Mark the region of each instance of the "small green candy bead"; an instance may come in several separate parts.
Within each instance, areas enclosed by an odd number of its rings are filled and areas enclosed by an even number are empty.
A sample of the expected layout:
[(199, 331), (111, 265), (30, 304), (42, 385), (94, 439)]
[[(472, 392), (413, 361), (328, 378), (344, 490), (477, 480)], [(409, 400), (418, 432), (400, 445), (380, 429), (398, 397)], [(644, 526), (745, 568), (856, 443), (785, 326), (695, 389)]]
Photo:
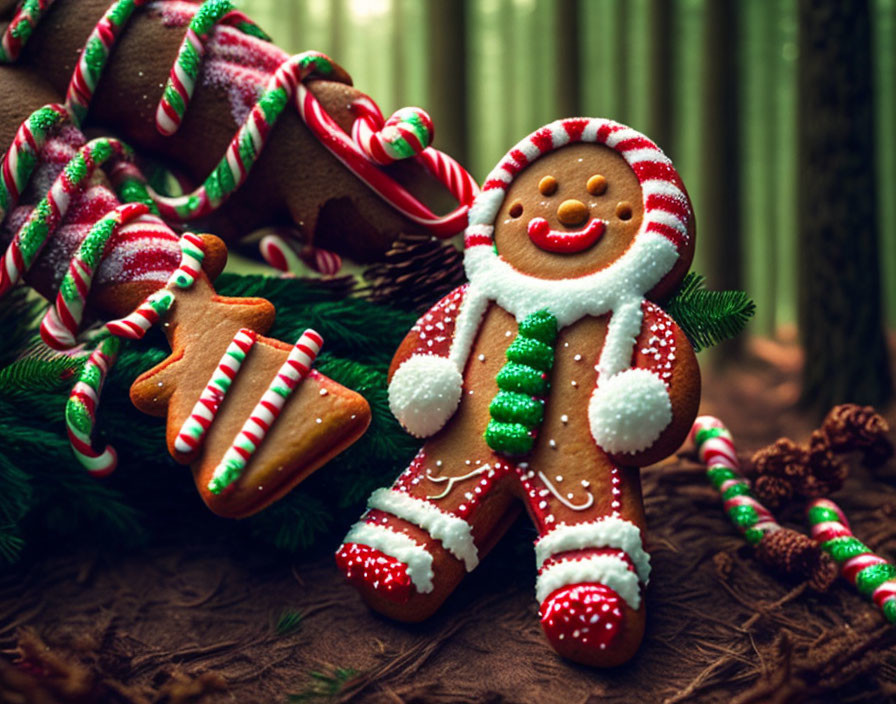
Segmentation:
[(489, 410), (490, 414), (494, 420), (505, 423), (521, 423), (530, 428), (537, 426), (542, 422), (544, 415), (544, 402), (528, 395), (510, 391), (501, 391), (495, 396), (490, 405)]
[(552, 368), (554, 360), (554, 353), (552, 348), (548, 345), (535, 339), (517, 336), (506, 352), (506, 357), (509, 361), (523, 364), (542, 371), (548, 371)]
[(822, 544), (822, 549), (829, 553), (836, 562), (840, 564), (854, 557), (865, 554), (870, 552), (869, 548), (856, 538), (849, 536), (845, 536), (831, 539)]
[(719, 489), (724, 482), (737, 476), (730, 468), (722, 466), (715, 466), (709, 468), (707, 471), (707, 477), (715, 489)]
[(539, 311), (526, 317), (519, 325), (519, 334), (525, 337), (534, 339), (549, 345), (553, 345), (556, 340), (558, 329), (557, 318), (547, 311)]
[(863, 596), (870, 597), (877, 588), (882, 584), (896, 578), (896, 567), (888, 563), (882, 563), (870, 566), (860, 571), (856, 576), (856, 585), (857, 589)]
[(748, 505), (740, 505), (732, 508), (729, 512), (729, 518), (735, 525), (743, 529), (751, 527), (758, 521), (758, 515), (753, 507)]
[(498, 387), (503, 390), (520, 392), (525, 394), (541, 396), (545, 394), (549, 386), (548, 380), (543, 372), (531, 368), (525, 365), (509, 362), (499, 372), (496, 377)]

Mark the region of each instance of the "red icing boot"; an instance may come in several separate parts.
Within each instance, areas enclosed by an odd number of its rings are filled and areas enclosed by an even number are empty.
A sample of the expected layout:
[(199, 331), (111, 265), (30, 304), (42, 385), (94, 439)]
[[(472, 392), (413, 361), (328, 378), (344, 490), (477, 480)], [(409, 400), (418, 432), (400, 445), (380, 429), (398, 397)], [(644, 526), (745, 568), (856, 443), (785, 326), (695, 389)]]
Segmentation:
[(568, 586), (556, 590), (541, 604), (540, 613), (542, 627), (553, 648), (563, 656), (585, 664), (596, 659), (602, 660), (606, 649), (610, 647), (620, 630), (624, 617), (622, 600), (615, 591), (601, 584), (588, 583)]
[(342, 545), (336, 555), (337, 564), (350, 582), (358, 586), (365, 585), (374, 589), (380, 596), (399, 604), (408, 602), (413, 588), (406, 565), (374, 548), (356, 543), (347, 543)]

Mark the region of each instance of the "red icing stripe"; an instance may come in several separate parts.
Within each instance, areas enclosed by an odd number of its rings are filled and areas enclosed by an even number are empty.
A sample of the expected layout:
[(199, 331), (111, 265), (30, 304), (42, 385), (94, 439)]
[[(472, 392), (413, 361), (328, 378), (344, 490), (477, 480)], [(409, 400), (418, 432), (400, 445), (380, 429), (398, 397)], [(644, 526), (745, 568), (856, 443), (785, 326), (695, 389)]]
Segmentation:
[(622, 152), (635, 149), (651, 149), (659, 152), (658, 147), (649, 139), (643, 136), (639, 136), (626, 139), (619, 142), (615, 145), (615, 150)]
[(548, 128), (543, 127), (535, 132), (530, 139), (530, 140), (543, 154), (553, 149), (553, 140), (551, 132)]
[(680, 231), (665, 224), (654, 221), (650, 221), (645, 228), (645, 232), (655, 232), (663, 236), (678, 248), (682, 245), (685, 240), (685, 238)]
[(570, 119), (564, 120), (562, 124), (572, 142), (576, 142), (580, 141), (585, 128), (590, 120), (583, 118), (574, 118)]

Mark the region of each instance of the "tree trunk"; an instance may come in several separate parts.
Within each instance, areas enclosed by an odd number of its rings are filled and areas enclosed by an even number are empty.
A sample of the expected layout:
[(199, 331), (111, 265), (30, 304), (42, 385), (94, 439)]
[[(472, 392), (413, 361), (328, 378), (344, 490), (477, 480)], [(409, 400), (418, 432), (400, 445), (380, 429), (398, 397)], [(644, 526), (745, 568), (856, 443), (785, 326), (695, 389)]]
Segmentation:
[[(715, 0), (708, 3), (703, 40), (704, 64), (702, 103), (704, 131), (700, 157), (703, 176), (702, 210), (698, 215), (698, 243), (706, 251), (707, 279), (710, 289), (743, 289), (743, 262), (740, 226), (740, 128), (737, 71), (737, 9), (735, 0)], [(737, 357), (743, 348), (743, 335), (720, 344), (713, 357), (713, 361), (724, 361)]]
[(430, 56), (429, 67), (429, 102), (426, 107), (432, 118), (436, 129), (436, 143), (438, 147), (454, 157), (462, 164), (468, 164), (467, 125), (467, 35), (466, 18), (467, 4), (465, 0), (440, 0), (428, 4), (429, 20), (427, 24)]
[(806, 359), (803, 375), (803, 402), (818, 412), (843, 401), (882, 405), (892, 397), (893, 388), (884, 336), (879, 265), (873, 132), (870, 10), (868, 0), (842, 3), (837, 0), (799, 0), (798, 123), (800, 127), (798, 139), (799, 180), (798, 195), (800, 279), (799, 328)]
[(555, 33), (555, 71), (552, 78), (555, 89), (555, 106), (556, 117), (567, 117), (580, 115), (582, 107), (580, 78), (581, 74), (580, 35), (582, 34), (581, 17), (578, 0), (555, 0), (553, 5), (555, 16), (554, 21)]

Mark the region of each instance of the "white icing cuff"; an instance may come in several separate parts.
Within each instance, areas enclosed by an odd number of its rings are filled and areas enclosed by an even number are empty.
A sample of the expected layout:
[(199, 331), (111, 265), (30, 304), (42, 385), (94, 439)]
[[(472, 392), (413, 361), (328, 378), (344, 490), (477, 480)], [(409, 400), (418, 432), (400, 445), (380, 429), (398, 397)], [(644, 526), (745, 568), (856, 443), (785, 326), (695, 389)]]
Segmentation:
[(536, 597), (539, 605), (556, 590), (566, 586), (587, 583), (599, 583), (613, 590), (633, 609), (637, 610), (640, 604), (641, 594), (637, 575), (629, 569), (625, 561), (620, 557), (609, 555), (596, 555), (582, 560), (569, 560), (553, 564), (542, 571), (536, 580)]
[(563, 552), (587, 548), (615, 548), (623, 551), (631, 560), (642, 583), (648, 583), (651, 570), (649, 554), (643, 550), (640, 530), (631, 522), (616, 516), (607, 516), (597, 521), (572, 525), (560, 524), (553, 530), (539, 539), (535, 545), (537, 565), (539, 569), (548, 558)]
[(388, 389), (390, 409), (405, 429), (414, 436), (422, 438), (431, 436), (440, 430), (455, 412), (461, 399), (463, 378), (456, 365), (449, 359), (434, 355), (413, 355), (402, 363), (394, 374)]
[(405, 565), (410, 579), (419, 593), (428, 593), (432, 591), (434, 574), (432, 568), (433, 558), (422, 546), (405, 534), (394, 531), (387, 527), (360, 521), (355, 523), (342, 543), (355, 543), (373, 548), (397, 560)]
[(473, 540), (470, 524), (460, 518), (447, 513), (430, 503), (405, 493), (385, 488), (381, 488), (373, 492), (368, 501), (368, 507), (388, 512), (425, 530), (456, 558), (464, 563), (467, 571), (472, 571), (479, 563), (477, 548)]
[(588, 414), (592, 436), (597, 444), (610, 453), (635, 453), (646, 449), (652, 445), (672, 420), (671, 402), (665, 384), (657, 375), (646, 369), (633, 368), (625, 370), (599, 382), (599, 386), (593, 392), (589, 403)]

